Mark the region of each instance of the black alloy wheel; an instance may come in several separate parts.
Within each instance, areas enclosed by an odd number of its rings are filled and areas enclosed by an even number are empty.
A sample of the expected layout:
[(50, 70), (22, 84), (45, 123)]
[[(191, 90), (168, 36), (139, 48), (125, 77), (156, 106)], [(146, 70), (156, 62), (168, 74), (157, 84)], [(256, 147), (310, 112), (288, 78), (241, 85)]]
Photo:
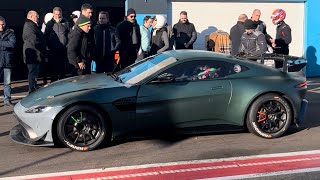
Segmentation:
[(261, 130), (266, 133), (276, 133), (280, 131), (285, 125), (287, 120), (288, 113), (287, 113), (285, 108), (282, 104), (277, 101), (273, 100), (269, 100), (271, 101), (266, 101), (261, 107), (259, 112), (257, 114), (257, 121), (259, 124), (260, 131)]
[(83, 151), (87, 151), (95, 149), (99, 146), (106, 136), (106, 132), (107, 128), (106, 125), (106, 121), (101, 113), (93, 107), (81, 105), (76, 105), (67, 110), (61, 117), (58, 123), (58, 129), (57, 127), (58, 135), (59, 139), (68, 147), (74, 150)]
[(276, 94), (267, 94), (260, 97), (256, 100), (253, 103), (250, 107), (248, 113), (247, 122), (247, 126), (250, 132), (262, 137), (267, 138), (274, 138), (279, 137), (285, 133), (288, 129), (291, 123), (292, 119), (292, 110), (288, 102), (282, 97)]

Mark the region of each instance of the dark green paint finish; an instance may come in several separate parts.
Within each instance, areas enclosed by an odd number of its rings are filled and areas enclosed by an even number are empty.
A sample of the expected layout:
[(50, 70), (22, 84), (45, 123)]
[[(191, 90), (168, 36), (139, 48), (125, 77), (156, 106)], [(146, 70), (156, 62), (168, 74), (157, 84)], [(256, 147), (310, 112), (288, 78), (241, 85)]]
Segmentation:
[[(305, 81), (305, 78), (294, 74), (284, 73), (278, 70), (245, 60), (240, 60), (220, 54), (210, 52), (190, 50), (183, 51), (171, 51), (162, 53), (167, 56), (176, 58), (177, 62), (154, 73), (152, 77), (146, 77), (141, 83), (133, 85), (129, 85), (118, 82), (105, 74), (76, 77), (57, 82), (39, 90), (25, 98), (21, 102), (24, 107), (30, 107), (36, 105), (61, 106), (66, 107), (76, 103), (89, 103), (94, 104), (102, 109), (107, 115), (112, 124), (114, 137), (130, 131), (142, 130), (156, 128), (184, 128), (210, 126), (219, 125), (244, 126), (246, 118), (246, 113), (250, 105), (255, 99), (263, 94), (272, 92), (280, 95), (284, 94), (294, 109), (295, 118), (299, 112), (301, 101), (304, 97), (306, 89), (304, 88), (297, 90), (294, 86)], [(248, 70), (222, 78), (191, 81), (159, 83), (152, 83), (152, 79), (168, 68), (184, 62), (198, 60), (213, 60), (227, 62), (246, 67)], [(129, 105), (130, 109), (121, 108), (122, 105)]]

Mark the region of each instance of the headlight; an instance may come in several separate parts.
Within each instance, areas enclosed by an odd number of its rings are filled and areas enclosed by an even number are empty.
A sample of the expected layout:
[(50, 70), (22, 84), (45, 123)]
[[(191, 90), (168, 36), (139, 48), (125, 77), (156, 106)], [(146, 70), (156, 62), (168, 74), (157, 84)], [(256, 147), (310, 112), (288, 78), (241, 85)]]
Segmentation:
[(46, 105), (36, 105), (38, 106), (33, 106), (26, 110), (25, 113), (40, 113), (48, 110), (52, 108)]

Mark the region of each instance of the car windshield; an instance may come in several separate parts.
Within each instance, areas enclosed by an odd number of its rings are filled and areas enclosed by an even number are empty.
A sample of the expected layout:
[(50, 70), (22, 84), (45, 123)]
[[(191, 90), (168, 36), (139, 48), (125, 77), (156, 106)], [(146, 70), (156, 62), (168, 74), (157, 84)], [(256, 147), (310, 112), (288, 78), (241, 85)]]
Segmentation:
[(169, 56), (165, 54), (157, 54), (157, 55), (149, 57), (149, 58), (142, 60), (120, 71), (114, 74), (117, 78), (118, 76), (119, 81), (128, 84), (136, 84), (140, 82), (146, 78), (167, 66), (176, 62), (177, 60), (176, 58)]

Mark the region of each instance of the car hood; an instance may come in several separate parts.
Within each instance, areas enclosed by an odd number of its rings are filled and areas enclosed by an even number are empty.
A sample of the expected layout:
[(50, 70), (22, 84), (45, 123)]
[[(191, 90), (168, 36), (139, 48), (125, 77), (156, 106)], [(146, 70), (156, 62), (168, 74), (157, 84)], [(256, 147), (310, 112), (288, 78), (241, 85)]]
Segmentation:
[(118, 82), (109, 76), (105, 74), (96, 74), (94, 75), (90, 75), (80, 76), (69, 78), (55, 82), (37, 90), (21, 100), (21, 104), (26, 107), (46, 99), (55, 97), (61, 95), (76, 92), (88, 90), (106, 88), (110, 88), (124, 86), (124, 84)]

